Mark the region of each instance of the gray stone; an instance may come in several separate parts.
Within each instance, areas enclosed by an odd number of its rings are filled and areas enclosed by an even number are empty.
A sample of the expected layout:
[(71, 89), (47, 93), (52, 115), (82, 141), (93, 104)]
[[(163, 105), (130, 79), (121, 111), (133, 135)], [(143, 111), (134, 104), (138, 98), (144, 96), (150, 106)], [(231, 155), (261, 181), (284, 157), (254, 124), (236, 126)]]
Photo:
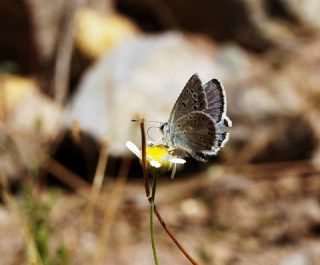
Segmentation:
[(302, 252), (297, 252), (299, 253), (294, 253), (284, 258), (279, 264), (280, 265), (312, 265), (311, 259), (308, 257), (306, 253)]
[[(73, 120), (78, 120), (81, 129), (99, 139), (107, 139), (111, 144), (111, 154), (116, 155), (123, 154), (125, 141), (130, 140), (140, 144), (139, 129), (130, 120), (139, 116), (149, 120), (166, 121), (177, 97), (192, 74), (198, 73), (204, 83), (213, 78), (218, 78), (224, 81), (234, 74), (245, 71), (250, 63), (245, 53), (235, 46), (229, 46), (219, 52), (211, 42), (198, 38), (204, 45), (200, 46), (178, 33), (171, 32), (154, 36), (143, 36), (135, 37), (122, 44), (111, 53), (107, 54), (87, 71), (80, 83), (78, 90), (68, 108), (66, 116), (66, 125), (70, 126)], [(150, 132), (155, 140), (160, 137), (158, 130), (154, 129)], [(146, 127), (158, 126), (158, 124), (148, 123)]]

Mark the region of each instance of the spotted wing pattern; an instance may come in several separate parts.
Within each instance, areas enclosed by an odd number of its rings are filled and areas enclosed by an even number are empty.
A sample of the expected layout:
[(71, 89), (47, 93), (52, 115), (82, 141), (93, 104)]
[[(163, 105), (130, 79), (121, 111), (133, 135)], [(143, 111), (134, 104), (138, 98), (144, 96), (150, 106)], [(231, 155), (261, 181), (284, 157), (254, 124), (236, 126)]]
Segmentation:
[[(217, 146), (216, 133), (216, 124), (214, 120), (207, 114), (203, 112), (199, 111), (195, 111), (183, 116), (174, 122), (172, 134), (172, 138), (174, 145), (188, 152), (192, 156), (196, 159), (202, 161), (205, 159), (204, 152), (208, 154), (211, 152), (213, 146)], [(204, 156), (203, 160), (200, 155)]]
[(222, 148), (229, 138), (229, 133), (222, 130), (225, 127), (231, 127), (231, 121), (226, 115), (226, 98), (223, 86), (217, 79), (213, 79), (203, 86), (198, 76), (195, 73), (189, 80), (178, 98), (171, 112), (168, 122), (164, 124), (166, 128), (164, 138), (171, 142), (175, 148), (181, 149), (187, 152), (198, 161), (207, 161), (206, 155), (214, 155)]
[(173, 124), (176, 120), (189, 113), (193, 111), (198, 111), (205, 110), (208, 106), (205, 98), (205, 94), (204, 89), (200, 80), (197, 74), (193, 74), (185, 86), (183, 90), (179, 96), (171, 112), (170, 117), (168, 123)]

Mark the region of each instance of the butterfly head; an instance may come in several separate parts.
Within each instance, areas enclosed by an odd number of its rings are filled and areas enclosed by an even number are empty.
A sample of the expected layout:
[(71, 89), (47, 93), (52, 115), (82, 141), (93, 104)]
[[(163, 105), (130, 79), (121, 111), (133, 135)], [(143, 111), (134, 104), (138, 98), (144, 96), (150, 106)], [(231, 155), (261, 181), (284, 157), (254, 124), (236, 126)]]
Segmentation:
[(169, 143), (170, 141), (170, 128), (167, 122), (163, 123), (162, 123), (159, 128), (162, 134), (163, 134), (163, 138), (164, 142)]
[(167, 123), (161, 123), (160, 127), (159, 128), (162, 133), (164, 132), (164, 127), (165, 127)]

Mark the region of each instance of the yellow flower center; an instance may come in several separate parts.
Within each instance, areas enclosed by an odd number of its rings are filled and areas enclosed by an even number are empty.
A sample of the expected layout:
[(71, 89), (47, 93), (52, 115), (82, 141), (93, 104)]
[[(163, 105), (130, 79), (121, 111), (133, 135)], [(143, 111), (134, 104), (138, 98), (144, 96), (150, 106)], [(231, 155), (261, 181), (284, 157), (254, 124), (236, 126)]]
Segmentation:
[[(170, 170), (172, 166), (172, 164), (170, 161), (166, 160), (163, 159), (163, 157), (167, 155), (171, 155), (168, 149), (168, 148), (163, 145), (156, 145), (152, 146), (148, 146), (146, 147), (146, 151), (148, 166), (149, 170), (158, 174), (162, 174)], [(161, 167), (159, 168), (155, 168), (151, 166), (150, 167), (150, 162), (148, 158), (148, 156), (150, 157), (161, 164)]]
[(150, 156), (156, 161), (160, 163), (164, 162), (163, 161), (163, 156), (166, 155), (170, 155), (170, 154), (167, 148), (163, 145), (155, 145), (153, 146), (147, 146), (146, 149), (146, 154)]

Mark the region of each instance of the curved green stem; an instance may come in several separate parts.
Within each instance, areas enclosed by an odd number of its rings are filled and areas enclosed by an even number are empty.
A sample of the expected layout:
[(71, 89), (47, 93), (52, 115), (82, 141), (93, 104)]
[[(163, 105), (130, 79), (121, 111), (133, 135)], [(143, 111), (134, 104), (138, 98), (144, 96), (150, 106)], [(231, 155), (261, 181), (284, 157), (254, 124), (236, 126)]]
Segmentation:
[(157, 176), (158, 178), (157, 174), (153, 174), (152, 185), (151, 195), (153, 200), (154, 202), (155, 200), (156, 187), (157, 181)]
[(155, 265), (158, 265), (158, 258), (156, 248), (154, 232), (154, 214), (155, 202), (154, 204), (156, 188), (157, 175), (155, 174), (153, 175), (152, 188), (152, 195), (150, 199), (150, 207), (149, 205), (150, 213), (150, 232), (151, 242), (153, 254)]
[[(144, 125), (144, 119), (140, 120), (141, 137), (142, 145), (142, 164), (144, 180), (144, 183), (146, 195), (147, 198), (150, 203), (150, 209), (154, 208), (154, 213), (155, 213), (160, 223), (166, 232), (180, 250), (190, 262), (194, 265), (198, 265), (198, 264), (188, 253), (177, 239), (175, 236), (167, 226), (154, 203), (155, 187), (155, 185), (153, 185), (154, 189), (153, 190), (153, 197), (150, 197), (149, 181), (148, 177), (148, 173), (146, 159), (146, 141)], [(154, 233), (155, 232), (151, 232), (151, 234), (153, 238), (154, 253), (156, 253), (155, 248), (154, 237)], [(150, 215), (150, 219), (152, 218), (151, 222), (153, 226), (153, 211)], [(158, 265), (157, 255), (154, 255), (156, 265)], [(152, 231), (154, 231), (154, 227), (150, 226), (151, 230)], [(153, 201), (152, 205), (151, 201)]]

